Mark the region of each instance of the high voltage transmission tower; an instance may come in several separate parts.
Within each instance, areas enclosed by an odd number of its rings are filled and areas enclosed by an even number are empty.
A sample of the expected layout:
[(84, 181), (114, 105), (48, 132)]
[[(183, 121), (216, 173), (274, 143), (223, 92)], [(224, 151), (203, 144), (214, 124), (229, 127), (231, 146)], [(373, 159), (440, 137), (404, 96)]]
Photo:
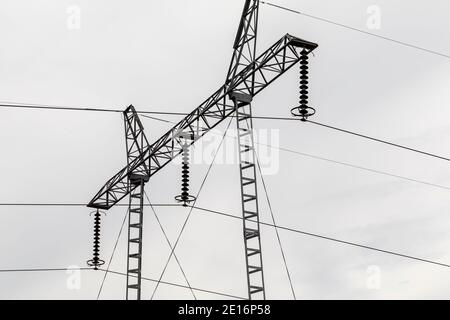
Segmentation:
[(232, 60), (224, 84), (200, 105), (165, 134), (150, 145), (144, 133), (144, 129), (133, 106), (128, 107), (124, 112), (127, 153), (127, 165), (110, 179), (106, 183), (89, 203), (88, 207), (97, 209), (94, 240), (94, 257), (89, 264), (98, 267), (103, 261), (99, 259), (99, 210), (108, 210), (129, 195), (128, 251), (126, 299), (141, 299), (143, 212), (144, 204), (143, 200), (145, 183), (178, 155), (183, 154), (183, 183), (182, 194), (176, 199), (186, 205), (194, 199), (188, 192), (189, 159), (188, 148), (228, 117), (235, 115), (237, 121), (239, 150), (241, 195), (248, 295), (248, 299), (265, 299), (265, 292), (261, 241), (256, 173), (255, 148), (253, 139), (252, 108), (251, 104), (255, 96), (296, 64), (301, 63), (300, 106), (293, 109), (292, 113), (304, 119), (313, 114), (314, 110), (308, 106), (308, 56), (318, 45), (287, 34), (257, 57), (256, 50), (259, 9), (259, 0), (246, 0), (234, 44)]

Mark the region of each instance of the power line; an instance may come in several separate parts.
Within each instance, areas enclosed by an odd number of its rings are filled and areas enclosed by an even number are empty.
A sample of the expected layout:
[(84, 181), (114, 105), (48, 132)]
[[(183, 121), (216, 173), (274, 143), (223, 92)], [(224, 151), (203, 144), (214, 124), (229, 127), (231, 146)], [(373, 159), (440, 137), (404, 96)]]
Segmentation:
[(279, 147), (271, 147), (282, 151), (306, 157), (313, 159), (331, 163), (367, 172), (391, 177), (407, 181), (425, 185), (440, 189), (446, 190), (450, 190), (450, 187), (445, 186), (424, 181), (412, 178), (410, 178), (383, 171), (373, 169), (353, 164), (339, 161), (328, 158), (318, 156), (306, 153), (301, 152), (287, 148)]
[[(353, 242), (339, 239), (314, 233), (292, 228), (282, 226), (264, 222), (260, 222), (260, 224), (270, 227), (275, 227), (279, 229), (295, 233), (313, 237), (346, 245), (357, 247), (373, 251), (379, 252), (404, 258), (427, 263), (444, 267), (450, 268), (450, 265), (448, 264), (426, 259), (404, 254), (389, 250), (382, 249)], [(196, 209), (201, 211), (226, 217), (238, 220), (242, 220), (244, 218), (220, 211), (205, 208), (196, 206), (191, 206), (191, 208)], [(12, 269), (0, 270), (0, 272), (27, 272), (50, 271), (60, 271), (71, 270), (66, 268), (56, 268), (54, 269)], [(75, 268), (72, 270), (93, 270), (95, 269), (89, 268)], [(98, 269), (104, 271), (106, 269)], [(186, 285), (182, 287), (188, 288)], [(156, 282), (158, 280), (151, 280)], [(159, 282), (164, 283), (163, 280)], [(112, 271), (107, 271), (112, 273)], [(195, 290), (199, 289), (193, 288)]]
[(119, 110), (110, 109), (98, 108), (92, 108), (72, 107), (52, 106), (48, 105), (44, 105), (24, 104), (0, 104), (1, 109), (2, 108), (27, 109), (35, 109), (50, 110), (71, 111), (79, 111), (100, 112), (121, 113), (123, 112)]
[[(385, 253), (402, 257), (433, 264), (446, 267), (450, 267), (450, 265), (425, 259), (415, 257), (398, 253), (391, 251), (368, 246), (334, 238), (300, 230), (268, 223), (260, 222), (260, 224), (271, 227), (275, 227), (279, 229), (302, 234), (323, 239), (354, 246), (366, 249)], [(50, 271), (58, 271), (71, 270), (66, 268), (56, 268), (54, 269), (12, 269), (0, 270), (0, 272), (27, 272)], [(190, 206), (193, 208), (206, 212), (212, 213), (223, 216), (235, 219), (241, 219), (243, 218), (234, 215), (222, 212), (215, 210), (208, 209), (196, 206)], [(91, 268), (80, 268), (78, 269), (72, 269), (75, 270), (94, 270)], [(148, 204), (144, 204), (145, 206), (149, 206)]]
[[(317, 238), (355, 247), (383, 253), (409, 259), (436, 265), (443, 267), (450, 268), (450, 264), (447, 264), (417, 257), (396, 252), (382, 249), (357, 243), (339, 239), (301, 230), (272, 224), (263, 222), (260, 222), (260, 224), (270, 227), (276, 227), (276, 228), (295, 233)], [(211, 213), (231, 218), (236, 219), (242, 220), (244, 218), (230, 214), (219, 211), (204, 208), (195, 206), (195, 209), (202, 211)]]
[(294, 300), (297, 300), (295, 292), (292, 281), (291, 275), (288, 266), (284, 250), (282, 244), (281, 240), (276, 223), (273, 210), (266, 185), (263, 175), (260, 163), (259, 158), (256, 153), (255, 153), (257, 161), (257, 165), (260, 175), (263, 187), (271, 216), (275, 231), (280, 249), (285, 268), (288, 278), (291, 290)]
[[(450, 161), (450, 158), (448, 158), (427, 152), (397, 144), (387, 141), (375, 138), (365, 135), (317, 122), (309, 120), (307, 122), (320, 126), (324, 127), (345, 133), (357, 136), (385, 144), (400, 148), (417, 153), (447, 161)], [(112, 112), (116, 112), (121, 113), (123, 111), (110, 109), (90, 108), (66, 107), (53, 106), (37, 105), (24, 105), (4, 104), (0, 104), (0, 107), (21, 108), (41, 109), (58, 110), (95, 111)], [(172, 115), (188, 115), (187, 113), (169, 112), (158, 112), (142, 111), (138, 111), (139, 114), (144, 114), (143, 116), (151, 119), (168, 123), (175, 123), (168, 120), (155, 117), (146, 116), (145, 114)], [(298, 119), (292, 118), (281, 117), (261, 116), (253, 116), (252, 119), (267, 120), (290, 121), (298, 121)]]
[(372, 137), (362, 134), (347, 130), (321, 123), (309, 120), (306, 122), (309, 123), (337, 131), (348, 134), (367, 139), (384, 144), (399, 148), (417, 153), (431, 157), (447, 161), (450, 161), (450, 158), (448, 158), (427, 152), (405, 146), (384, 140)]
[[(115, 113), (123, 113), (122, 110), (104, 108), (88, 107), (79, 107), (59, 106), (40, 104), (24, 104), (18, 103), (14, 104), (10, 103), (0, 103), (0, 108), (27, 109), (47, 110), (72, 111), (100, 112)], [(148, 116), (149, 114), (154, 115), (186, 116), (190, 113), (180, 112), (151, 111), (136, 110), (137, 113), (143, 117), (163, 122), (168, 123), (176, 124), (177, 123), (169, 120), (156, 117)], [(252, 119), (269, 120), (287, 120), (298, 121), (298, 119), (290, 118), (277, 117), (263, 116), (253, 116)]]
[[(272, 149), (278, 150), (289, 153), (297, 155), (304, 157), (327, 162), (338, 165), (371, 173), (390, 177), (411, 182), (428, 186), (448, 191), (450, 190), (450, 187), (438, 184), (412, 178), (407, 177), (384, 171), (374, 169), (350, 163), (336, 160), (311, 154), (297, 151), (289, 148), (281, 147), (276, 147), (269, 144), (259, 143), (255, 142), (255, 144), (268, 147)], [(67, 207), (84, 207), (87, 205), (83, 203), (0, 203), (0, 206), (46, 206), (50, 207), (54, 206)], [(181, 204), (153, 204), (154, 207), (181, 207)], [(129, 206), (126, 204), (118, 204), (115, 206)], [(144, 204), (144, 206), (151, 206), (148, 204)]]
[(76, 271), (80, 270), (83, 271), (90, 270), (94, 270), (93, 268), (85, 267), (83, 268), (40, 268), (20, 269), (0, 269), (0, 273), (12, 273), (31, 272), (44, 272), (63, 271)]
[[(294, 150), (290, 148), (282, 147), (278, 147), (268, 144), (255, 142), (255, 144), (267, 147), (273, 149), (297, 155), (304, 157), (322, 161), (363, 171), (375, 174), (387, 176), (406, 181), (420, 184), (448, 191), (450, 187), (430, 182), (408, 177), (399, 175), (389, 172), (374, 169), (350, 163), (336, 160), (333, 159)], [(0, 206), (45, 206), (52, 207), (50, 206), (81, 207), (85, 207), (86, 203), (0, 203)], [(159, 204), (153, 204), (154, 207), (181, 207), (181, 204), (157, 203)], [(277, 118), (283, 121), (283, 119), (292, 120), (291, 118)], [(129, 206), (126, 204), (117, 204), (117, 206)], [(145, 206), (149, 206), (149, 204), (145, 204)]]
[(394, 43), (407, 47), (411, 48), (432, 54), (447, 58), (450, 58), (450, 55), (433, 50), (422, 47), (401, 41), (391, 38), (383, 36), (350, 26), (327, 19), (316, 16), (302, 12), (282, 6), (274, 4), (269, 2), (261, 1), (261, 3), (270, 6), (286, 11), (296, 14), (304, 16), (317, 20), (351, 30), (367, 35), (388, 41)]
[[(192, 287), (193, 290), (201, 292), (213, 294), (231, 298), (233, 298), (241, 300), (246, 300), (248, 299), (239, 296), (228, 294), (210, 290)], [(160, 283), (163, 284), (182, 288), (189, 289), (189, 287), (184, 285), (173, 283), (172, 282), (160, 281), (155, 279), (144, 277), (142, 277), (143, 280)], [(111, 273), (124, 276), (127, 276), (127, 274), (120, 272), (110, 270), (107, 272)], [(106, 270), (99, 269), (99, 270), (106, 271)], [(131, 275), (135, 278), (137, 276)]]
[[(171, 258), (174, 253), (175, 249), (177, 246), (189, 219), (192, 213), (193, 206), (192, 206), (187, 217), (186, 218), (181, 229), (176, 241), (167, 260), (163, 270), (160, 276), (157, 284), (152, 294), (151, 298), (152, 300), (154, 296), (161, 280), (166, 270)], [(195, 199), (193, 205), (195, 205), (202, 190), (211, 170), (215, 161), (217, 155), (221, 147), (232, 122), (233, 119), (230, 119), (230, 120), (216, 151), (210, 165), (209, 166), (206, 174), (200, 186), (199, 190)]]
[[(415, 260), (432, 264), (446, 267), (450, 267), (450, 265), (434, 261), (416, 257), (399, 253), (392, 251), (381, 249), (352, 242), (321, 235), (292, 228), (277, 225), (264, 222), (260, 222), (261, 225), (263, 225), (301, 234), (344, 244), (384, 253), (401, 257)], [(51, 271), (79, 270), (94, 270), (91, 268), (54, 268), (52, 269), (6, 269), (0, 270), (0, 272), (28, 272)], [(242, 220), (243, 218), (234, 215), (219, 211), (196, 206), (192, 206), (190, 207), (202, 211), (207, 212), (235, 219), (239, 219)]]
[[(407, 181), (425, 185), (445, 190), (450, 190), (450, 187), (445, 186), (425, 181), (398, 175), (396, 174), (378, 170), (361, 166), (346, 162), (339, 161), (307, 153), (297, 151), (289, 148), (272, 146), (274, 145), (259, 142), (255, 142), (256, 145), (264, 146), (272, 149), (294, 154), (313, 159), (327, 162), (351, 168), (372, 173), (391, 177)], [(278, 120), (295, 121), (300, 122), (299, 120), (294, 118), (274, 117), (262, 116), (264, 117), (257, 117), (257, 119), (268, 120)], [(233, 137), (231, 138), (237, 139), (237, 137)], [(228, 138), (232, 136), (227, 135)], [(255, 119), (253, 116), (252, 119)]]
[[(123, 230), (129, 211), (128, 209), (126, 212), (123, 220), (117, 237), (115, 243), (114, 247), (107, 266), (107, 270), (109, 270), (115, 253), (118, 245), (119, 240)], [(102, 282), (97, 295), (97, 300), (99, 300), (107, 275), (109, 273), (107, 272), (106, 271), (103, 277)]]
[[(445, 190), (450, 190), (450, 187), (445, 186), (425, 181), (407, 177), (387, 172), (369, 168), (345, 162), (335, 160), (311, 154), (306, 153), (283, 147), (277, 147), (270, 144), (263, 143), (259, 142), (255, 142), (256, 145), (264, 146), (272, 149), (294, 154), (313, 159), (327, 162), (368, 172), (372, 173), (391, 177), (407, 181), (425, 185)], [(295, 118), (273, 117), (264, 116), (260, 117), (256, 117), (252, 116), (252, 119), (270, 120), (291, 121), (295, 121), (300, 122), (300, 120)], [(236, 140), (238, 138), (231, 136), (227, 135), (227, 137), (230, 137)], [(210, 133), (214, 135), (214, 132)]]
[[(84, 203), (0, 203), (0, 206), (29, 206), (56, 207), (85, 207), (88, 205)], [(183, 205), (179, 204), (152, 204), (152, 206), (157, 207), (180, 207)], [(128, 204), (118, 204), (115, 206), (122, 207), (128, 207)], [(150, 204), (144, 204), (144, 206), (150, 206)]]
[[(333, 126), (321, 123), (311, 120), (307, 120), (306, 122), (334, 130), (345, 133), (364, 138), (392, 146), (404, 149), (410, 151), (422, 154), (423, 155), (429, 156), (450, 162), (450, 158), (443, 157), (438, 155), (412, 148), (401, 145), (384, 140), (372, 137), (362, 134), (354, 132)], [(254, 117), (255, 119), (266, 120), (292, 121), (296, 121), (300, 122), (299, 120), (294, 118), (277, 117), (263, 116), (258, 117)]]
[(154, 120), (160, 121), (161, 122), (174, 124), (174, 122), (173, 121), (169, 121), (164, 119), (151, 116), (145, 115), (146, 114), (141, 114), (142, 117), (148, 118)]
[[(122, 110), (106, 108), (94, 107), (79, 107), (59, 106), (42, 104), (38, 104), (10, 103), (0, 103), (0, 108), (25, 109), (45, 110), (72, 111), (100, 112), (113, 113), (123, 113)], [(168, 115), (185, 116), (189, 113), (175, 112), (151, 111), (145, 111), (137, 111), (137, 113), (145, 115), (145, 114), (164, 115)], [(155, 120), (166, 121), (168, 120), (154, 118)]]
[[(161, 222), (152, 204), (146, 191), (144, 191), (144, 193), (149, 203), (153, 213), (160, 228), (164, 236), (166, 241), (168, 244), (170, 249), (173, 250), (172, 244), (171, 243), (164, 228), (163, 227)], [(194, 300), (197, 300), (196, 296), (189, 281), (188, 280), (185, 272), (175, 252), (174, 253), (174, 257), (179, 267), (188, 286), (194, 298)]]
[[(87, 268), (45, 268), (23, 269), (6, 269), (0, 270), (0, 273), (9, 273), (32, 272), (43, 272), (66, 271), (96, 271), (95, 269), (86, 267)], [(234, 295), (219, 292), (215, 291), (197, 288), (191, 288), (196, 291), (219, 295), (221, 296), (238, 299), (242, 300), (246, 300), (246, 298)], [(126, 274), (119, 272), (100, 268), (97, 270), (109, 273), (126, 276)], [(189, 288), (186, 286), (169, 282), (161, 281), (162, 284), (183, 288)], [(157, 282), (157, 280), (149, 278), (142, 277), (143, 280), (154, 282)], [(134, 274), (133, 277), (137, 277)]]
[[(372, 137), (347, 130), (324, 124), (310, 120), (307, 121), (307, 122), (345, 133), (350, 134), (371, 140), (407, 150), (443, 160), (450, 161), (450, 158), (443, 157), (438, 155), (415, 149)], [(112, 109), (90, 108), (68, 107), (37, 105), (24, 105), (4, 104), (0, 104), (0, 107), (20, 108), (39, 109), (57, 110), (74, 111), (86, 111), (109, 112), (122, 113), (122, 111)], [(142, 111), (137, 111), (137, 113), (141, 114), (143, 117), (162, 122), (175, 124), (175, 122), (156, 117), (148, 116), (145, 114), (166, 115), (180, 115), (185, 116), (189, 113), (174, 112)], [(263, 116), (253, 116), (252, 119), (263, 120), (288, 121), (299, 121), (298, 119), (285, 117)], [(406, 178), (408, 180), (422, 183), (417, 180)], [(434, 184), (424, 182), (425, 184), (432, 185)], [(73, 205), (78, 207), (78, 204)], [(230, 117), (234, 119), (234, 116)], [(376, 170), (370, 170), (374, 172)], [(270, 145), (265, 145), (270, 147)]]

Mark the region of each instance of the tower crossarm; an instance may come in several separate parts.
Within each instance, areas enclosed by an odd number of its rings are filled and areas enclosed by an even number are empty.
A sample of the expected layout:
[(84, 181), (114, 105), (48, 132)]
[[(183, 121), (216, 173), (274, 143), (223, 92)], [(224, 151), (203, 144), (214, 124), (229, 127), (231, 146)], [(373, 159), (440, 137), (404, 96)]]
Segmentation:
[[(134, 107), (131, 105), (123, 112), (126, 142), (127, 160), (127, 164), (129, 165), (136, 159), (140, 157), (144, 150), (146, 150), (150, 145), (148, 141), (144, 132), (144, 128)], [(133, 168), (133, 172), (128, 173), (137, 175), (148, 176), (149, 170), (145, 162), (143, 162), (138, 168)]]
[(128, 173), (145, 165), (149, 170), (149, 178), (158, 172), (177, 156), (182, 153), (184, 140), (182, 136), (191, 132), (196, 138), (190, 141), (191, 145), (228, 117), (232, 115), (236, 109), (234, 102), (230, 98), (231, 93), (243, 93), (253, 97), (263, 90), (300, 61), (300, 52), (305, 49), (310, 54), (318, 45), (287, 34), (244, 68), (200, 105), (165, 134), (148, 147), (144, 149), (142, 153), (110, 179), (105, 184), (89, 203), (88, 207), (104, 209), (108, 210), (137, 187), (128, 183)]

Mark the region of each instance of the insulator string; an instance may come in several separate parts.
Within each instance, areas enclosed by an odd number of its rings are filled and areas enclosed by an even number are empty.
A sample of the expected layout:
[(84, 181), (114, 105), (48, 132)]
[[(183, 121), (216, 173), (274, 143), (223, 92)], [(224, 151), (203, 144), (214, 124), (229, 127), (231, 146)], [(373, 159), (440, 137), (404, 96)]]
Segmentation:
[(182, 203), (186, 208), (191, 202), (195, 201), (196, 198), (189, 193), (190, 169), (190, 156), (189, 145), (185, 142), (182, 146), (182, 165), (181, 194), (175, 197), (176, 201)]
[(104, 261), (100, 259), (100, 242), (101, 220), (101, 214), (99, 210), (98, 209), (95, 213), (94, 218), (94, 231), (93, 252), (93, 257), (91, 260), (87, 261), (88, 266), (94, 267), (95, 270), (98, 270), (98, 267), (106, 263)]
[(308, 84), (309, 86), (309, 72), (308, 51), (305, 49), (303, 49), (300, 54), (300, 79), (299, 90), (300, 94), (299, 99), (299, 105), (291, 110), (292, 115), (296, 117), (301, 117), (301, 121), (307, 121), (307, 119), (315, 114), (316, 110), (308, 105), (309, 97)]

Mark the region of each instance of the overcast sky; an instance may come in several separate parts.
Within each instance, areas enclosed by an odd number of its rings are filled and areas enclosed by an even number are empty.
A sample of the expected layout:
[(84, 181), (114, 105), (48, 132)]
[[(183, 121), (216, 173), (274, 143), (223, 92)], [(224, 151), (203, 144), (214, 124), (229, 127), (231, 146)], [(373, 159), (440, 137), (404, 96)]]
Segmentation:
[[(0, 0), (0, 101), (82, 107), (125, 109), (130, 104), (143, 111), (190, 112), (223, 83), (232, 53), (232, 47), (244, 0), (108, 1)], [(256, 130), (267, 129), (276, 137), (266, 142), (308, 155), (271, 150), (276, 171), (264, 175), (277, 224), (317, 234), (450, 264), (450, 190), (383, 175), (306, 156), (315, 156), (444, 186), (450, 187), (450, 163), (302, 123), (255, 120)], [(320, 44), (311, 61), (311, 105), (318, 109), (314, 120), (450, 157), (450, 63), (446, 58), (261, 4), (258, 52), (262, 52), (286, 33)], [(88, 203), (104, 182), (126, 164), (123, 121), (120, 114), (109, 113), (0, 109), (0, 133), (2, 180), (0, 203)], [(413, 299), (450, 298), (450, 269), (280, 230), (280, 235), (298, 299)], [(92, 252), (92, 218), (87, 207), (0, 207), (0, 269), (84, 267)], [(276, 4), (449, 55), (449, 1), (273, 0)], [(241, 296), (247, 295), (241, 221), (194, 210), (176, 252), (190, 282), (194, 287)], [(67, 273), (0, 273), (0, 299), (96, 299), (104, 272), (82, 271), (80, 288), (67, 287)], [(197, 202), (199, 206), (240, 216), (239, 172), (236, 164), (215, 164)], [(298, 100), (298, 71), (293, 69), (254, 99), (254, 115), (288, 117)], [(267, 299), (288, 299), (292, 296), (274, 230), (262, 226), (262, 237)], [(145, 211), (143, 276), (158, 279), (170, 251), (151, 210)], [(172, 203), (180, 188), (180, 167), (174, 163), (154, 176), (145, 188), (153, 203)], [(109, 260), (127, 208), (112, 208), (103, 219), (101, 255)], [(182, 208), (155, 208), (173, 244), (189, 210)], [(125, 277), (118, 275), (108, 275), (100, 298), (124, 299)], [(110, 269), (126, 273), (126, 232), (122, 234)], [(161, 284), (156, 299), (191, 299), (190, 291)], [(142, 118), (150, 142), (171, 128), (170, 124)], [(196, 194), (209, 164), (201, 162), (192, 166), (192, 192)], [(177, 264), (172, 260), (163, 280), (185, 285)], [(381, 9), (379, 29), (368, 29), (368, 7)], [(263, 189), (259, 186), (262, 221), (272, 222)], [(142, 297), (149, 299), (155, 284), (145, 281)], [(199, 299), (215, 299), (221, 296), (196, 292)], [(179, 116), (164, 116), (171, 121), (181, 120)], [(225, 131), (225, 123), (214, 134), (219, 135)], [(73, 18), (80, 9), (80, 25)], [(236, 143), (231, 136), (225, 145)]]

